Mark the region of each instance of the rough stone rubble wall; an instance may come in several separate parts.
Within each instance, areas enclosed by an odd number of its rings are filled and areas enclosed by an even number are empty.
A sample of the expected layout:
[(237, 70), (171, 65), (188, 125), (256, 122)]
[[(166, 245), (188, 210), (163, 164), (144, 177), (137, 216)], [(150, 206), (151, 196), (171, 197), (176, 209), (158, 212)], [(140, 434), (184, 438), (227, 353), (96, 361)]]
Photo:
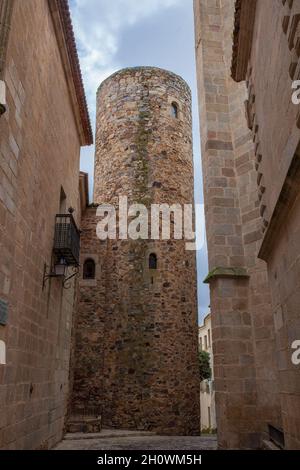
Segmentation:
[[(82, 256), (94, 255), (98, 260), (97, 286), (81, 284), (79, 326), (77, 331), (78, 349), (77, 372), (74, 391), (74, 407), (83, 402), (92, 407), (100, 403), (104, 425), (127, 428), (149, 429), (168, 434), (193, 434), (199, 432), (199, 387), (197, 359), (197, 317), (195, 252), (185, 251), (185, 241), (172, 239), (163, 241), (134, 240), (100, 242), (96, 237), (96, 222), (92, 209), (88, 209), (84, 221)], [(143, 203), (147, 208), (152, 203), (193, 203), (193, 170), (191, 124), (191, 100), (189, 88), (180, 77), (159, 69), (142, 67), (122, 70), (105, 81), (98, 92), (94, 203), (111, 203), (117, 208), (119, 196), (128, 196), (128, 203)], [(148, 257), (153, 251), (158, 257), (158, 269), (154, 271), (148, 269)], [(174, 100), (178, 105), (178, 119), (171, 117), (171, 104)], [(94, 241), (90, 242), (89, 235), (94, 230)], [(101, 348), (103, 354), (94, 360)]]

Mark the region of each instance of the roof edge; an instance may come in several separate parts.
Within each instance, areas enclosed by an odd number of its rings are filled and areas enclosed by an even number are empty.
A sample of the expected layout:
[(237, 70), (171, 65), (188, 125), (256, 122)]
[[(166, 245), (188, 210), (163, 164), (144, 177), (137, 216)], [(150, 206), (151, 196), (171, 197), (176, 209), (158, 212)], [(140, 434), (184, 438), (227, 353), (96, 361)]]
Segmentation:
[(66, 75), (66, 79), (68, 83), (76, 117), (76, 121), (79, 128), (80, 141), (82, 146), (91, 145), (93, 142), (93, 134), (87, 104), (78, 55), (68, 0), (48, 0), (49, 7), (53, 20), (59, 47)]
[(214, 268), (210, 271), (206, 277), (203, 282), (207, 284), (208, 284), (213, 280), (219, 278), (248, 278), (250, 277), (246, 269), (242, 267), (223, 267), (219, 266)]

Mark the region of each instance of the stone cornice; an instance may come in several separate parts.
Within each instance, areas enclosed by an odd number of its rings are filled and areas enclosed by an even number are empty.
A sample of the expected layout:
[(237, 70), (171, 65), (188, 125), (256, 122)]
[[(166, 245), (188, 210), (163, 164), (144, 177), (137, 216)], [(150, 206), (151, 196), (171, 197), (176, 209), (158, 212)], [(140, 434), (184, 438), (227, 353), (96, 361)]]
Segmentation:
[(52, 15), (55, 31), (58, 43), (69, 89), (80, 137), (81, 145), (91, 145), (93, 142), (93, 137), (82, 78), (75, 40), (71, 19), (68, 0), (48, 0), (48, 4)]
[(239, 267), (217, 267), (213, 269), (212, 269), (207, 276), (203, 282), (208, 284), (209, 283), (214, 279), (219, 278), (249, 278), (249, 276), (245, 268)]
[(249, 58), (251, 52), (256, 6), (256, 0), (236, 0), (235, 7), (234, 33), (233, 38), (233, 47), (231, 73), (233, 79), (238, 82), (245, 80)]
[(113, 73), (104, 80), (101, 83), (98, 88), (97, 93), (98, 94), (105, 84), (114, 78), (121, 75), (131, 73), (134, 75), (137, 72), (152, 72), (150, 71), (161, 73), (161, 74), (173, 77), (181, 82), (186, 89), (188, 94), (191, 95), (191, 89), (187, 82), (179, 75), (171, 71), (164, 69), (160, 67), (150, 66), (135, 66), (133, 67), (127, 67), (119, 70)]

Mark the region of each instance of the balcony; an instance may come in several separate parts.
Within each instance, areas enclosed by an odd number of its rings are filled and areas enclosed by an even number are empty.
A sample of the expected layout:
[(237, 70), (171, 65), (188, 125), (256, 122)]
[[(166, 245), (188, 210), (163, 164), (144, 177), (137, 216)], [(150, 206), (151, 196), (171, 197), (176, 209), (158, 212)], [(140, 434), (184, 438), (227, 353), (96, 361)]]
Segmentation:
[(80, 243), (80, 232), (77, 227), (73, 217), (71, 213), (69, 214), (56, 214), (55, 228), (54, 245), (53, 251), (58, 261), (62, 259), (65, 261), (66, 265), (78, 267), (79, 265)]

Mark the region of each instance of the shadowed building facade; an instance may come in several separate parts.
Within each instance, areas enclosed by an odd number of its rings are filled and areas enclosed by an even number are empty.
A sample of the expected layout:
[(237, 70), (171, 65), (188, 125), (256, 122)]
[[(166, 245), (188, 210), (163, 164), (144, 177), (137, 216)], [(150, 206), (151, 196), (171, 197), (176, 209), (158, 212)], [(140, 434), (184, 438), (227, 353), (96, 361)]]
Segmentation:
[(247, 125), (244, 106), (246, 95), (245, 83), (238, 84), (231, 78), (232, 34), (234, 24), (235, 4), (234, 0), (195, 0), (196, 51), (201, 129), (202, 160), (209, 263), (210, 271), (205, 281), (210, 285), (212, 332), (213, 341), (216, 409), (219, 446), (223, 448), (260, 448), (262, 438), (268, 436), (268, 423), (281, 427), (281, 422), (278, 389), (278, 376), (275, 364), (275, 339), (266, 263), (256, 258), (262, 236), (261, 227), (262, 221), (258, 205), (257, 175), (252, 137)]
[(258, 257), (266, 262), (271, 295), (271, 300), (276, 346), (275, 354), (278, 373), (278, 385), (282, 422), (281, 429), (286, 449), (300, 449), (300, 376), (299, 353), (300, 327), (300, 270), (300, 164), (300, 112), (299, 99), (293, 102), (292, 95), (297, 87), (299, 96), (299, 83), (293, 82), (300, 79), (300, 0), (264, 1), (260, 0), (256, 2), (237, 1), (235, 7), (234, 47), (232, 57), (232, 76), (235, 81), (246, 81), (247, 90), (245, 107), (247, 122), (254, 144), (255, 161), (259, 210), (262, 219), (260, 229), (263, 234), (259, 244)]
[(299, 448), (300, 429), (299, 424), (299, 366), (292, 363), (293, 343), (300, 338), (299, 321), (299, 147), (300, 133), (299, 106), (292, 103), (292, 81), (299, 79), (300, 1), (246, 0), (194, 0), (198, 83), (201, 126), (203, 175), (210, 272), (206, 280), (210, 285), (217, 420), (219, 446), (225, 448), (259, 448), (270, 440), (278, 446), (293, 449)]
[[(0, 449), (35, 449), (51, 447), (62, 438), (69, 391), (69, 364), (73, 321), (76, 308), (76, 281), (73, 277), (67, 290), (63, 288), (62, 278), (44, 278), (54, 267), (54, 238), (57, 214), (64, 214), (66, 220), (73, 220), (71, 227), (76, 231), (77, 263), (78, 258), (79, 238), (75, 226), (80, 224), (80, 209), (78, 188), (80, 148), (93, 142), (67, 0), (0, 0), (0, 7), (0, 350)], [(72, 219), (67, 210), (70, 206), (75, 210)]]

